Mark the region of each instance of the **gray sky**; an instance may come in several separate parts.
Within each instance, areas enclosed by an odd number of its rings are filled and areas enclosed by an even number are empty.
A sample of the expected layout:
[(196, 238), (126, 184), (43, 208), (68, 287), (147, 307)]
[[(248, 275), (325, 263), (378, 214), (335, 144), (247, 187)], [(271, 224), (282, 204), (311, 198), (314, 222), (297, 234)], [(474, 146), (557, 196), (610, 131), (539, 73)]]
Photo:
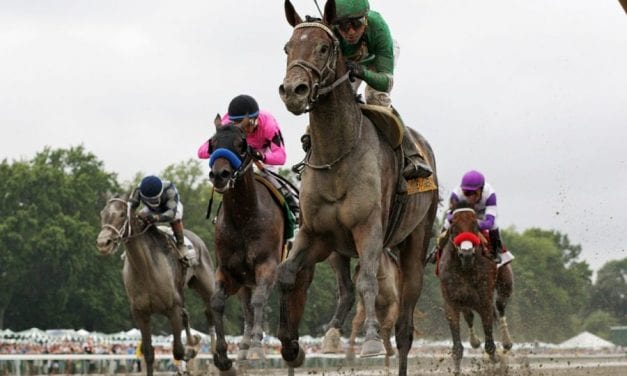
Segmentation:
[[(429, 139), (435, 151), (445, 198), (466, 169), (481, 169), (498, 192), (500, 226), (516, 225), (518, 231), (534, 226), (561, 231), (584, 247), (583, 258), (596, 270), (609, 260), (627, 257), (622, 236), (626, 228), (627, 176), (625, 145), (627, 118), (627, 17), (616, 0), (459, 0), (397, 1), (371, 0), (371, 6), (385, 17), (401, 47), (392, 98), (405, 120)], [(105, 167), (126, 180), (139, 171), (158, 174), (165, 166), (194, 158), (199, 145), (211, 135), (214, 115), (225, 111), (231, 97), (248, 92), (279, 119), (286, 140), (289, 165), (303, 158), (299, 140), (308, 118), (290, 115), (280, 100), (277, 89), (285, 74), (285, 58), (282, 48), (292, 31), (284, 19), (282, 0), (177, 1), (27, 1), (7, 0), (0, 2), (0, 91), (0, 158), (30, 158), (46, 146), (61, 148), (82, 144), (106, 163)], [(300, 14), (315, 14), (314, 0), (292, 0)]]

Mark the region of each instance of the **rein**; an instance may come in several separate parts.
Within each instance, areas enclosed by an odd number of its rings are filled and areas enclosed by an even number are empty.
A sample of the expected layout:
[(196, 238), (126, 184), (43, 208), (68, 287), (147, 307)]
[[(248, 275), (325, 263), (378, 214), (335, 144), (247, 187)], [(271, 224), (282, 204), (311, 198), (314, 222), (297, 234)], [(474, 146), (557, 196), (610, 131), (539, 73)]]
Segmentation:
[(122, 225), (118, 229), (114, 226), (107, 223), (101, 226), (102, 229), (107, 228), (113, 230), (116, 236), (113, 240), (115, 244), (119, 244), (120, 241), (124, 241), (125, 243), (134, 238), (144, 234), (153, 224), (149, 224), (140, 232), (136, 234), (132, 234), (132, 228), (130, 219), (131, 215), (131, 206), (129, 202), (125, 200), (118, 198), (112, 198), (106, 203), (108, 204), (115, 201), (124, 203), (127, 207), (127, 214), (125, 219)]

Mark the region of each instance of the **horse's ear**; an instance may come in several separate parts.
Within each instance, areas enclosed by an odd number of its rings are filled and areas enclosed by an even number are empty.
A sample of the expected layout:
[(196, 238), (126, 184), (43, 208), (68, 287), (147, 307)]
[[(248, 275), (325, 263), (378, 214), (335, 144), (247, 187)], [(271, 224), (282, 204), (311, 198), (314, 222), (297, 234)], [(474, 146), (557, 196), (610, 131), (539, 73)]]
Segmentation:
[(302, 19), (301, 18), (296, 12), (292, 4), (291, 4), (290, 0), (285, 0), (284, 6), (285, 10), (285, 15), (288, 22), (292, 27), (294, 27), (298, 24), (302, 23)]
[(336, 7), (335, 0), (328, 0), (325, 5), (324, 13), (323, 18), (323, 22), (327, 25), (332, 25), (335, 20), (336, 16)]
[(221, 125), (221, 119), (220, 114), (217, 114), (215, 119), (214, 120), (214, 124), (216, 128), (216, 132), (218, 130)]

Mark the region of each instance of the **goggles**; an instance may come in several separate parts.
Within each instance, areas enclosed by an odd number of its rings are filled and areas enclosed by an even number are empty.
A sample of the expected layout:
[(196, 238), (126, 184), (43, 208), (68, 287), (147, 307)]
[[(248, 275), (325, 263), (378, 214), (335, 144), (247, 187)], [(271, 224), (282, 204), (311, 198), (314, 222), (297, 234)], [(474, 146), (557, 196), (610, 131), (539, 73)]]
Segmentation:
[(475, 190), (463, 190), (463, 194), (468, 197), (471, 196), (473, 196), (477, 194), (477, 191)]
[(343, 32), (347, 32), (352, 28), (353, 30), (357, 30), (366, 24), (366, 16), (361, 16), (363, 17), (345, 19), (337, 22), (336, 25), (339, 30)]

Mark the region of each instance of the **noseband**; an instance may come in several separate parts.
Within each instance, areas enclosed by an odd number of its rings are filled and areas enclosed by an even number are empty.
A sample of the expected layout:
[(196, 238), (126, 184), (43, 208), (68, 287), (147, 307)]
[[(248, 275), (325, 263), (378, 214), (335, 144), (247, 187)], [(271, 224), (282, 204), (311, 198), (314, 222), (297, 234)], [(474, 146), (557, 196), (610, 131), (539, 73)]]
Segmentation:
[[(288, 71), (295, 67), (303, 69), (307, 75), (311, 85), (311, 89), (308, 98), (308, 105), (305, 112), (311, 111), (313, 106), (317, 101), (319, 97), (328, 94), (340, 84), (349, 78), (349, 73), (348, 71), (342, 76), (333, 82), (328, 83), (336, 77), (336, 70), (339, 51), (339, 41), (330, 28), (319, 22), (304, 22), (295, 26), (294, 30), (305, 28), (317, 28), (323, 30), (331, 39), (333, 43), (333, 47), (322, 69), (320, 69), (307, 60), (299, 59), (293, 61), (288, 65), (287, 70)], [(315, 81), (314, 74), (315, 74), (319, 80)]]
[[(234, 167), (234, 162), (233, 164), (232, 158), (237, 158), (241, 163), (235, 170), (231, 177), (227, 181), (226, 189), (217, 191), (221, 193), (225, 191), (233, 188), (237, 180), (238, 180), (251, 168), (253, 159), (251, 153), (249, 145), (243, 158), (242, 156), (234, 153), (228, 149), (224, 148), (215, 149), (214, 154), (224, 154), (224, 156), (220, 156), (217, 158), (224, 158), (228, 160), (230, 165)], [(216, 158), (212, 158), (210, 162), (212, 168)]]

